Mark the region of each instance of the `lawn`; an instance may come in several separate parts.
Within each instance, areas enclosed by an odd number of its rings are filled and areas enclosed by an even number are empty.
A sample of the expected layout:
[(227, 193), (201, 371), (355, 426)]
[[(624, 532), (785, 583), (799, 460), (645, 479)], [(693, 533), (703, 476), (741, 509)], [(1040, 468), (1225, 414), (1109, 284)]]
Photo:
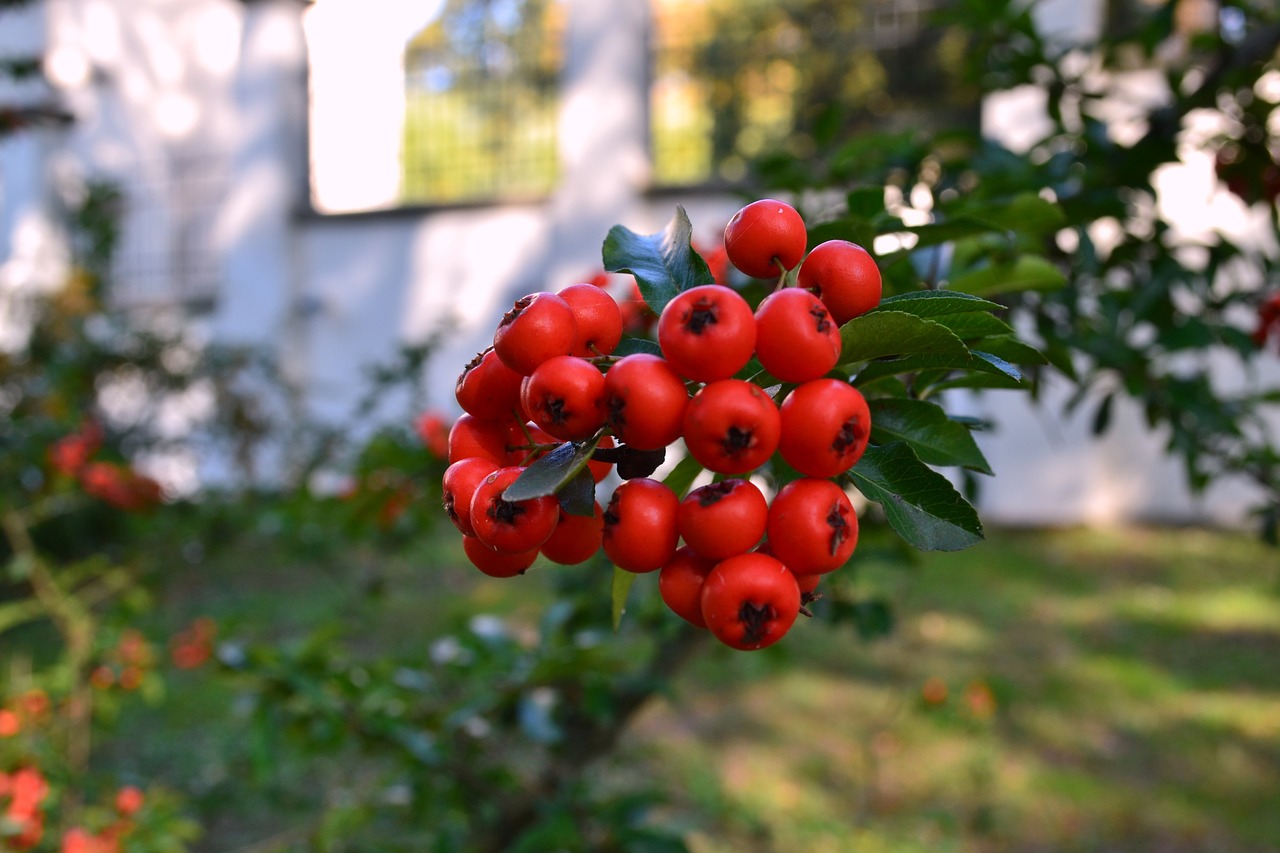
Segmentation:
[(931, 555), (912, 572), (885, 574), (885, 582), (898, 588), (899, 626), (893, 637), (867, 646), (848, 633), (805, 624), (773, 661), (716, 652), (700, 660), (682, 679), (672, 700), (649, 710), (628, 745), (681, 794), (673, 819), (687, 822), (695, 851), (1126, 850), (1279, 850), (1280, 834), (1280, 556), (1249, 538), (1199, 530), (1127, 529), (1114, 531), (996, 531), (988, 542), (961, 554)]
[[(926, 555), (911, 567), (855, 557), (857, 584), (893, 599), (898, 627), (888, 638), (870, 642), (816, 620), (804, 621), (777, 648), (740, 654), (710, 644), (681, 671), (671, 692), (643, 710), (618, 750), (593, 768), (593, 785), (628, 785), (645, 779), (666, 793), (654, 819), (681, 830), (695, 853), (758, 851), (1077, 850), (1280, 851), (1280, 556), (1246, 535), (1187, 529), (1141, 528), (1116, 530), (992, 531), (987, 542), (964, 553)], [(545, 602), (536, 574), (506, 582), (481, 578), (462, 561), (454, 536), (433, 539), (392, 560), (364, 554), (314, 565), (301, 561), (265, 570), (263, 552), (231, 551), (180, 573), (163, 612), (176, 626), (199, 614), (215, 615), (227, 640), (241, 635), (288, 638), (335, 618), (350, 624), (362, 650), (412, 653), (474, 613), (505, 612), (532, 625)], [(192, 792), (207, 828), (202, 851), (303, 849), (286, 831), (277, 843), (259, 843), (280, 830), (281, 816), (307, 805), (286, 790), (314, 773), (304, 765), (276, 769), (276, 798), (256, 805), (243, 795), (244, 744), (237, 744), (236, 697), (214, 678), (182, 673), (162, 706), (127, 714), (100, 756), (146, 778), (168, 778)]]

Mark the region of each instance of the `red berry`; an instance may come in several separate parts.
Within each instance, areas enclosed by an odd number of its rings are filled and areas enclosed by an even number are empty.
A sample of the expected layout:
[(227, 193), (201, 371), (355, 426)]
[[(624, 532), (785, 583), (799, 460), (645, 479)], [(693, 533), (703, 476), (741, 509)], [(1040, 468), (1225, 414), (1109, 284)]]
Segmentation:
[(516, 466), (498, 468), (486, 477), (476, 489), (470, 509), (471, 523), (476, 535), (486, 546), (505, 553), (520, 553), (538, 549), (552, 535), (559, 518), (559, 506), (555, 497), (550, 495), (518, 501), (507, 501), (502, 494), (526, 469)]
[(463, 536), (464, 552), (470, 562), (483, 573), (495, 577), (504, 578), (522, 574), (535, 562), (539, 553), (537, 548), (519, 553), (504, 553), (491, 548), (475, 536)]
[(761, 388), (745, 380), (727, 379), (705, 385), (690, 401), (686, 409), (683, 427), (684, 440), (691, 455), (708, 470), (725, 474), (742, 474), (753, 470), (768, 460), (777, 447), (780, 434), (780, 418), (776, 404)]
[(553, 534), (541, 545), (541, 552), (548, 560), (563, 565), (575, 565), (584, 562), (600, 550), (603, 534), (603, 510), (600, 504), (595, 502), (593, 516), (580, 516), (567, 513), (561, 507), (559, 520)]
[(857, 517), (848, 497), (840, 486), (830, 480), (811, 478), (803, 478), (787, 484), (775, 495), (768, 512), (767, 531), (770, 552), (797, 574), (822, 574), (838, 568), (848, 561), (856, 547), (858, 531)]
[(470, 457), (451, 464), (444, 473), (442, 481), (442, 502), (446, 514), (458, 530), (465, 535), (474, 535), (474, 529), (471, 523), (470, 508), (475, 492), (482, 481), (499, 467), (495, 462), (485, 457)]
[(786, 462), (801, 473), (810, 477), (825, 478), (833, 477), (849, 469), (860, 459), (867, 445), (871, 427), (871, 418), (868, 405), (861, 392), (846, 382), (833, 378), (813, 380), (798, 386), (784, 400), (780, 407), (781, 435), (778, 449)]
[(605, 424), (606, 412), (604, 403), (605, 377), (594, 364), (574, 356), (556, 356), (542, 363), (523, 382), (521, 396), (524, 407), (532, 421), (555, 438), (568, 441), (580, 441), (589, 438)]
[(804, 382), (823, 376), (838, 363), (842, 347), (840, 330), (820, 299), (808, 291), (797, 288), (784, 288), (769, 295), (760, 304), (755, 314), (757, 326), (756, 355), (763, 367), (774, 377), (784, 382)]
[(776, 278), (785, 270), (790, 270), (802, 261), (807, 243), (807, 231), (801, 215), (790, 204), (772, 199), (761, 199), (747, 205), (734, 214), (727, 225), (724, 237), (725, 249), (730, 263), (744, 274), (756, 278)]
[(577, 325), (578, 333), (572, 354), (583, 357), (611, 354), (620, 342), (623, 332), (623, 318), (617, 303), (612, 296), (595, 284), (586, 283), (568, 285), (557, 294), (571, 306)]
[(741, 650), (756, 650), (775, 643), (790, 630), (799, 613), (800, 593), (796, 579), (783, 563), (769, 555), (753, 552), (730, 558), (717, 564), (703, 583), (701, 603), (702, 613), (708, 628), (722, 643)]
[(667, 446), (679, 438), (689, 397), (683, 381), (665, 360), (657, 355), (638, 353), (624, 357), (612, 365), (605, 376), (605, 405), (610, 426), (618, 440), (638, 450), (656, 450)]
[(818, 245), (806, 257), (797, 275), (798, 286), (809, 290), (819, 297), (827, 307), (836, 323), (840, 325), (875, 308), (880, 302), (882, 291), (881, 273), (875, 261), (867, 251), (856, 244), (841, 240), (831, 240)]
[(704, 581), (715, 565), (715, 561), (699, 555), (691, 548), (687, 546), (678, 549), (670, 561), (661, 568), (659, 575), (659, 591), (663, 600), (672, 611), (695, 626), (706, 628), (701, 608), (701, 595)]
[(492, 348), (475, 357), (464, 369), (457, 382), (455, 392), (459, 404), (464, 411), (480, 419), (502, 419), (514, 416), (518, 406), (522, 377), (504, 364)]
[(701, 556), (717, 561), (746, 552), (756, 545), (765, 533), (768, 509), (768, 503), (758, 487), (748, 480), (732, 478), (693, 489), (681, 502), (678, 517), (678, 530), (685, 543)]
[(550, 292), (538, 292), (521, 297), (499, 323), (494, 335), (494, 348), (502, 362), (521, 376), (529, 376), (542, 362), (559, 355), (570, 355), (578, 338), (577, 323), (572, 309), (564, 299)]
[(498, 420), (480, 419), (464, 412), (451, 426), (448, 438), (448, 460), (451, 464), (462, 459), (480, 457), (489, 459), (499, 466), (510, 464), (513, 456), (508, 444), (514, 419)]
[(603, 551), (616, 566), (627, 571), (641, 573), (657, 570), (671, 559), (678, 545), (677, 518), (679, 499), (669, 487), (651, 478), (634, 478), (621, 483), (614, 492), (604, 515)]
[(658, 320), (657, 336), (663, 355), (679, 375), (701, 382), (708, 382), (731, 377), (746, 365), (753, 354), (756, 342), (756, 322), (750, 306), (740, 294), (725, 286), (713, 284), (695, 287), (680, 293), (665, 306)]

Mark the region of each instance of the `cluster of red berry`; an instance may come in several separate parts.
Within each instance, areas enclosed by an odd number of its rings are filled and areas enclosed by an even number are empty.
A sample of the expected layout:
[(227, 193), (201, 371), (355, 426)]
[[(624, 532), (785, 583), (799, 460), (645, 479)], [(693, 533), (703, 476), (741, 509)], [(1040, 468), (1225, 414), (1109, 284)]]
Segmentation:
[[(556, 293), (538, 292), (519, 299), (497, 326), (492, 347), (469, 363), (457, 382), (457, 399), (464, 412), (449, 433), (449, 466), (443, 477), (444, 509), (462, 534), (466, 556), (484, 573), (506, 577), (524, 572), (540, 554), (552, 562), (575, 565), (601, 550), (617, 567), (635, 573), (658, 571), (661, 596), (674, 612), (737, 649), (756, 649), (772, 644), (788, 631), (821, 576), (847, 562), (857, 542), (857, 515), (838, 477), (858, 461), (867, 445), (871, 417), (864, 396), (845, 380), (827, 377), (841, 357), (841, 324), (879, 304), (881, 273), (867, 251), (847, 241), (827, 241), (806, 254), (807, 229), (795, 208), (766, 198), (743, 207), (727, 224), (724, 246), (729, 263), (748, 276), (782, 282), (753, 309), (739, 291), (722, 284), (704, 284), (681, 291), (662, 308), (656, 324), (657, 352), (612, 355), (623, 337), (623, 319), (614, 298), (592, 284), (573, 284)], [(512, 500), (507, 491), (535, 460), (568, 441), (594, 448), (585, 466), (597, 484), (615, 468), (621, 480), (604, 508), (595, 501), (593, 514), (572, 514), (554, 494)], [(649, 476), (677, 441), (714, 479), (681, 498), (670, 486)], [(776, 454), (801, 476), (783, 485), (770, 500), (750, 477)]]
[(96, 421), (86, 420), (78, 431), (59, 439), (50, 446), (48, 452), (50, 466), (57, 475), (77, 479), (85, 493), (123, 511), (143, 511), (155, 507), (163, 500), (163, 489), (158, 482), (124, 464), (93, 459), (103, 446), (103, 430)]

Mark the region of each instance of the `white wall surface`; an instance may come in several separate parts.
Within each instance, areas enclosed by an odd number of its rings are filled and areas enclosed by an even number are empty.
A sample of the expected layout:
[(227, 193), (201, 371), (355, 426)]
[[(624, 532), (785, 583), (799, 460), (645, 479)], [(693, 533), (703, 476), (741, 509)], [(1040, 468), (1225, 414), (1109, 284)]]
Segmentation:
[[(177, 151), (206, 151), (227, 169), (222, 196), (204, 234), (218, 259), (216, 311), (206, 323), (218, 339), (261, 344), (280, 353), (308, 411), (333, 420), (347, 415), (362, 389), (366, 367), (389, 360), (400, 343), (415, 343), (440, 330), (448, 333), (429, 368), (430, 406), (456, 411), (451, 391), (461, 366), (489, 343), (498, 319), (515, 297), (537, 289), (559, 289), (600, 269), (600, 242), (615, 222), (647, 234), (663, 228), (678, 201), (686, 207), (700, 241), (712, 244), (740, 201), (728, 196), (649, 197), (642, 81), (645, 73), (643, 4), (569, 0), (568, 83), (560, 120), (563, 183), (544, 204), (344, 216), (298, 215), (310, 179), (322, 210), (386, 207), (395, 199), (399, 139), (398, 58), (393, 51), (437, 5), (397, 1), (383, 27), (353, 32), (369, 5), (351, 0), (322, 0), (307, 11), (295, 0), (47, 0), (42, 14), (26, 25), (27, 37), (48, 38), (50, 67), (79, 122), (57, 142), (52, 172), (39, 166), (45, 150), (35, 137), (17, 137), (1, 146), (0, 278), (29, 258), (30, 211), (44, 211), (56, 176), (112, 172), (167, 184)], [(1053, 388), (1043, 408), (1031, 408), (1023, 395), (999, 393), (954, 399), (961, 411), (991, 417), (998, 428), (978, 437), (998, 476), (984, 481), (979, 503), (990, 523), (1094, 523), (1151, 517), (1239, 522), (1249, 491), (1229, 483), (1199, 501), (1188, 494), (1179, 468), (1129, 405), (1117, 405), (1109, 439), (1096, 443), (1089, 434), (1090, 405), (1068, 420), (1057, 416), (1066, 388)], [(1026, 129), (1039, 103), (1035, 92), (1022, 92), (989, 111), (1012, 110), (1007, 126)], [(1066, 32), (1089, 27), (1097, 4), (1074, 7), (1082, 18), (1072, 19), (1063, 0), (1043, 7)], [(306, 98), (313, 104), (309, 165), (304, 144)], [(1171, 183), (1197, 192), (1197, 173), (1187, 173)], [(162, 193), (150, 202), (163, 208), (175, 202)], [(373, 88), (383, 99), (358, 97)], [(310, 92), (304, 78), (310, 51)]]

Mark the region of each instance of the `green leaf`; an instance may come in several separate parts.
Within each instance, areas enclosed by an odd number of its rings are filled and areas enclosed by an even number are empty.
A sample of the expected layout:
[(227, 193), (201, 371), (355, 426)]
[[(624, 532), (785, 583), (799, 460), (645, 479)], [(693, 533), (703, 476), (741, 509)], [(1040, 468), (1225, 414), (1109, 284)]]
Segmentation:
[(557, 493), (558, 500), (561, 507), (567, 514), (585, 517), (593, 517), (595, 513), (595, 481), (589, 469), (583, 468), (561, 489)]
[(918, 226), (887, 228), (885, 233), (907, 232), (916, 235), (917, 241), (912, 246), (910, 251), (926, 248), (970, 237), (1003, 232), (1007, 230), (988, 221), (969, 216), (956, 216), (940, 222), (923, 224)]
[(653, 235), (640, 235), (620, 225), (616, 225), (609, 231), (601, 250), (606, 271), (633, 274), (646, 302), (658, 314), (678, 293), (696, 286), (715, 283), (705, 260), (692, 248), (692, 226), (683, 207), (677, 205), (675, 213), (663, 231)]
[(574, 480), (583, 471), (598, 441), (593, 440), (579, 443), (565, 442), (529, 465), (503, 493), (503, 498), (508, 501), (519, 501), (557, 494)]
[(1032, 290), (1043, 291), (1057, 289), (1067, 283), (1064, 275), (1049, 261), (1038, 256), (1024, 255), (1009, 263), (992, 264), (961, 275), (951, 280), (947, 286), (948, 291), (987, 296)]
[(986, 312), (969, 312), (967, 313), (937, 317), (936, 321), (946, 326), (965, 342), (974, 341), (989, 337), (1012, 334), (1014, 330), (1008, 323)]
[(611, 354), (620, 358), (627, 355), (642, 353), (661, 356), (662, 352), (658, 343), (653, 339), (625, 336)]
[(955, 489), (947, 479), (923, 463), (905, 443), (895, 442), (884, 446), (869, 446), (861, 459), (848, 473), (854, 484), (867, 499), (880, 503), (892, 528), (909, 543), (920, 550), (960, 550), (983, 540), (982, 524), (975, 510)]
[(884, 398), (869, 401), (872, 417), (871, 440), (879, 445), (900, 441), (908, 444), (922, 462), (932, 465), (965, 467), (989, 475), (993, 473), (970, 432), (964, 425), (950, 419), (940, 407), (930, 402), (906, 399)]
[(1011, 335), (999, 335), (986, 338), (981, 341), (981, 351), (996, 356), (1008, 362), (1023, 365), (1043, 365), (1049, 363), (1045, 355), (1035, 348)]
[(1012, 379), (1020, 381), (1022, 378), (1022, 373), (1014, 365), (994, 354), (983, 351), (973, 350), (973, 354), (977, 360), (975, 364), (985, 362), (992, 367)]
[(862, 220), (870, 220), (885, 211), (885, 190), (883, 186), (858, 187), (846, 195), (848, 214)]
[(968, 349), (960, 339), (942, 324), (901, 311), (874, 311), (852, 319), (841, 327), (842, 351), (839, 364), (848, 364), (875, 359), (921, 353), (937, 353), (962, 358), (968, 355)]
[[(854, 378), (854, 383), (860, 387), (888, 376), (920, 371), (975, 371), (981, 373), (997, 374), (1013, 382), (1013, 385), (999, 387), (1020, 387), (1022, 376), (1016, 367), (993, 355), (966, 349), (965, 353), (920, 353), (897, 358), (871, 362), (861, 369)], [(917, 391), (922, 387), (917, 379)]]
[(921, 290), (885, 297), (871, 313), (887, 311), (900, 311), (926, 318), (935, 318), (958, 314), (1004, 310), (1004, 306), (970, 294), (942, 290), (938, 291)]
[(697, 476), (705, 470), (691, 455), (687, 455), (664, 477), (662, 482), (670, 488), (679, 497), (683, 498)]
[(1034, 193), (1023, 193), (1011, 199), (1003, 200), (998, 204), (985, 207), (975, 214), (983, 220), (1005, 229), (1024, 234), (1041, 235), (1056, 231), (1065, 225), (1066, 217), (1059, 205), (1042, 198)]
[(626, 610), (626, 604), (630, 590), (637, 576), (635, 573), (629, 572), (615, 566), (612, 582), (612, 622), (615, 632), (619, 629)]

